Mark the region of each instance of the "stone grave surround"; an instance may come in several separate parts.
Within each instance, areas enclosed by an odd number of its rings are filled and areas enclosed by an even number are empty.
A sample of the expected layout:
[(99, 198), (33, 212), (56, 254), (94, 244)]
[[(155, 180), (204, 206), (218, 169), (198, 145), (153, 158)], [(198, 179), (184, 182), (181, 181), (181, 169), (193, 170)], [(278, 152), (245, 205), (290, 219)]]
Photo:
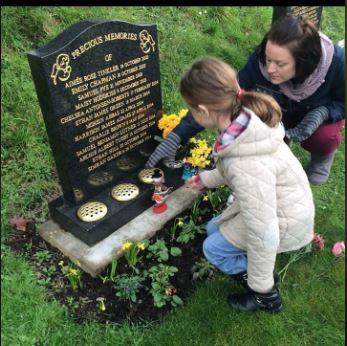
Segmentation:
[[(76, 256), (76, 252), (67, 251), (67, 238), (58, 246), (51, 234), (68, 236), (70, 245), (77, 244), (82, 253), (89, 252), (91, 247), (105, 241), (143, 212), (151, 213), (153, 188), (152, 183), (139, 178), (139, 174), (148, 158), (158, 144), (153, 137), (161, 135), (156, 124), (162, 115), (162, 109), (157, 29), (155, 24), (134, 24), (118, 21), (87, 20), (72, 25), (43, 47), (29, 51), (28, 58), (31, 70), (63, 193), (61, 197), (49, 203), (52, 220), (41, 228), (41, 234), (79, 263), (82, 255)], [(158, 163), (165, 177), (165, 183), (175, 190), (182, 185), (180, 170), (171, 170)], [(193, 202), (198, 195), (181, 186), (179, 195), (186, 196), (184, 203), (167, 213), (172, 217)], [(143, 238), (152, 233), (149, 229), (143, 235), (140, 229), (132, 229), (130, 238)], [(101, 261), (94, 269), (86, 270), (94, 274), (107, 262)], [(170, 200), (173, 205), (174, 191), (167, 201), (170, 210)], [(112, 251), (119, 249), (119, 242), (112, 244)], [(126, 233), (121, 233), (120, 241), (126, 241)], [(166, 216), (153, 215), (154, 219), (165, 219)], [(111, 253), (103, 250), (105, 257), (111, 258)]]

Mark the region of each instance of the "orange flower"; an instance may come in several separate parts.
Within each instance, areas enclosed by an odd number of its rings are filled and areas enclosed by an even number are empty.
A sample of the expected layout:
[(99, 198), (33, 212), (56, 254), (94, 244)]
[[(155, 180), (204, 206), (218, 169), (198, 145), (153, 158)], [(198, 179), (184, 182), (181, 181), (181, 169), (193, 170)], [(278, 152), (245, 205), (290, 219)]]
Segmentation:
[(158, 128), (163, 131), (162, 135), (164, 139), (165, 138), (169, 135), (172, 130), (179, 124), (184, 116), (188, 113), (188, 109), (181, 109), (178, 115), (174, 114), (163, 114), (162, 118), (159, 120), (158, 124)]

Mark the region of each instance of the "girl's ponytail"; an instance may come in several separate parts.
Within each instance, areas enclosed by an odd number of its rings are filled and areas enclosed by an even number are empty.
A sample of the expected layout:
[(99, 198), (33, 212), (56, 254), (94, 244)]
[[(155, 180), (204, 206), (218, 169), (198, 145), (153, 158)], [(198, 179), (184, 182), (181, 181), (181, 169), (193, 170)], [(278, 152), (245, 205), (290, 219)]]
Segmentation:
[(240, 101), (241, 105), (251, 110), (266, 124), (270, 127), (275, 127), (281, 121), (282, 117), (282, 112), (280, 107), (276, 100), (271, 96), (263, 93), (246, 91), (241, 88), (237, 95), (237, 99)]

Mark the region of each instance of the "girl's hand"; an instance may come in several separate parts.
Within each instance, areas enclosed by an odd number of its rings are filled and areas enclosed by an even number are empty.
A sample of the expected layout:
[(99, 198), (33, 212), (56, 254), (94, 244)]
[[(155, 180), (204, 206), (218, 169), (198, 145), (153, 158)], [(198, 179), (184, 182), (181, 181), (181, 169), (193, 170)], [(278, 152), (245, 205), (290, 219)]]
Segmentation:
[(196, 188), (198, 188), (195, 182), (195, 177), (197, 176), (194, 176), (189, 179), (184, 182), (185, 187), (193, 189)]

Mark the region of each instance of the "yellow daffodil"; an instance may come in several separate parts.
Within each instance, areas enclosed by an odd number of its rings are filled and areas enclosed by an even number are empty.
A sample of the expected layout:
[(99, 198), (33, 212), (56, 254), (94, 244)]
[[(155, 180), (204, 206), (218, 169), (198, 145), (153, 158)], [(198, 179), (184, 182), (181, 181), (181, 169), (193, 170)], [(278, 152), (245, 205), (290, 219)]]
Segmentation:
[(62, 259), (58, 264), (59, 266), (63, 266), (64, 265), (64, 261)]
[(140, 243), (139, 245), (138, 243), (138, 248), (143, 251), (144, 249), (145, 251), (145, 247), (144, 243)]
[(122, 244), (121, 249), (124, 251), (128, 249), (132, 246), (132, 242), (126, 241), (126, 242)]
[(184, 223), (181, 219), (178, 223), (178, 226), (181, 227), (185, 224)]
[(72, 268), (69, 268), (69, 271), (71, 275), (73, 275), (77, 276), (78, 274), (77, 270)]
[(206, 194), (203, 198), (203, 201), (208, 201), (209, 199), (207, 195)]
[(212, 150), (212, 149), (208, 144), (206, 140), (199, 140), (194, 137), (190, 139), (190, 143), (194, 145), (194, 146), (190, 151), (190, 156), (186, 158), (186, 162), (190, 164), (194, 167), (204, 168), (208, 165), (210, 164), (210, 160), (207, 160), (208, 157)]
[(188, 111), (188, 109), (181, 109), (178, 114), (179, 118), (181, 119), (185, 116), (187, 115)]

